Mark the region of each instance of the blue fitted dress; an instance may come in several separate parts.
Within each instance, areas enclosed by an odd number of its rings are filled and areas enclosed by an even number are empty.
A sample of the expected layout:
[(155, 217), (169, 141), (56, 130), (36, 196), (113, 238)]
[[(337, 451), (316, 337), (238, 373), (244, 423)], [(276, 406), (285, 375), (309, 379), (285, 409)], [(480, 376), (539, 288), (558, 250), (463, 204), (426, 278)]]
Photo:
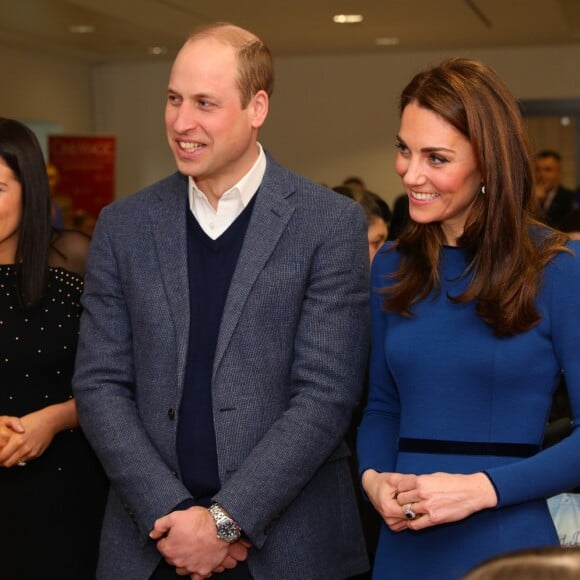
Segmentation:
[[(580, 242), (569, 242), (576, 255), (560, 253), (547, 265), (537, 305), (543, 319), (529, 331), (513, 337), (497, 338), (490, 327), (475, 313), (475, 303), (453, 304), (448, 296), (459, 295), (469, 281), (459, 277), (466, 267), (465, 253), (459, 248), (444, 247), (441, 259), (441, 292), (432, 294), (413, 307), (414, 317), (408, 318), (381, 310), (384, 297), (378, 290), (393, 282), (386, 277), (397, 269), (399, 253), (383, 249), (373, 261), (371, 299), (373, 338), (371, 355), (369, 400), (359, 432), (358, 447), (360, 471), (371, 468), (378, 471), (422, 474), (435, 472), (468, 473), (484, 471), (491, 478), (500, 499), (497, 508), (479, 512), (461, 521), (417, 531), (392, 532), (383, 524), (378, 544), (373, 575), (374, 580), (399, 579), (458, 579), (478, 563), (492, 556), (522, 548), (558, 544), (558, 538), (547, 508), (545, 498), (580, 484), (580, 431), (576, 428), (568, 438), (548, 449), (538, 452), (561, 368), (565, 371), (576, 426), (580, 417)], [(414, 442), (409, 451), (402, 442)]]

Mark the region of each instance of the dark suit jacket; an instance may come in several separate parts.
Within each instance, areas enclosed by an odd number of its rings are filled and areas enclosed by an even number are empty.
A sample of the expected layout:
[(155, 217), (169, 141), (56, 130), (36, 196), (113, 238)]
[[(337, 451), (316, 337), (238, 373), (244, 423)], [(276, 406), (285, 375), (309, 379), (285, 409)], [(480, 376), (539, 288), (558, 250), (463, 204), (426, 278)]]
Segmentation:
[(572, 210), (575, 204), (575, 192), (566, 188), (559, 186), (551, 204), (545, 212), (545, 220), (548, 225), (555, 228), (560, 228), (564, 219)]
[[(247, 563), (255, 580), (346, 578), (366, 569), (366, 556), (347, 461), (348, 450), (342, 440), (361, 392), (368, 341), (368, 254), (365, 217), (359, 205), (282, 168), (268, 156), (266, 173), (257, 197), (224, 310), (213, 369), (212, 395), (221, 490), (215, 497), (241, 525), (254, 545)], [(155, 520), (191, 496), (180, 479), (176, 450), (177, 413), (182, 393), (188, 338), (189, 311), (186, 239), (187, 177), (175, 174), (133, 196), (115, 202), (102, 211), (95, 229), (85, 283), (84, 304), (74, 386), (81, 424), (113, 482), (102, 535), (99, 577), (105, 580), (146, 580), (161, 558), (148, 534)]]

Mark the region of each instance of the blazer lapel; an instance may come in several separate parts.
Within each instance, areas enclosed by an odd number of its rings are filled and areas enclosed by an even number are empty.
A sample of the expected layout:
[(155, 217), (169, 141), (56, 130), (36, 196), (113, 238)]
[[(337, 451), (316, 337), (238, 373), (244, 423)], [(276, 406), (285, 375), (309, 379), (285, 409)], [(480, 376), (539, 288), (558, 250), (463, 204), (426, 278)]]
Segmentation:
[(189, 288), (187, 254), (186, 216), (187, 206), (187, 178), (180, 174), (175, 174), (172, 178), (166, 181), (158, 192), (156, 204), (151, 207), (150, 214), (153, 237), (157, 253), (163, 284), (167, 298), (176, 335), (177, 349), (177, 365), (179, 380), (178, 385), (180, 394), (182, 389), (187, 352), (189, 329)]
[(215, 376), (239, 319), (246, 300), (257, 277), (270, 257), (295, 209), (288, 199), (293, 194), (294, 186), (276, 164), (268, 157), (269, 166), (262, 184), (259, 189), (242, 248), (232, 280), (223, 313), (213, 366), (213, 379)]

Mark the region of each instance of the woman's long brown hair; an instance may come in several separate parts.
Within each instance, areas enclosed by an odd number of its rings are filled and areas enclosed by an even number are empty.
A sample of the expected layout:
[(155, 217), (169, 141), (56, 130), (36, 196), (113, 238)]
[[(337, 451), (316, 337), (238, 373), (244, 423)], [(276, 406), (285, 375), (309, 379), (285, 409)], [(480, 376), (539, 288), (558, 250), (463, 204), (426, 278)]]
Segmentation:
[[(417, 74), (402, 92), (400, 100), (400, 113), (412, 101), (444, 118), (471, 142), (485, 189), (485, 195), (478, 195), (471, 209), (458, 245), (466, 250), (469, 260), (470, 283), (463, 293), (451, 299), (458, 304), (476, 299), (476, 311), (493, 329), (497, 336), (514, 335), (528, 330), (541, 320), (534, 301), (541, 284), (543, 269), (558, 251), (565, 251), (566, 235), (542, 225), (533, 218), (534, 206), (531, 158), (526, 131), (518, 105), (504, 83), (492, 69), (479, 61), (455, 58), (444, 61), (438, 66)], [(394, 246), (401, 254), (400, 266), (393, 276), (395, 282), (386, 289), (385, 309), (408, 316), (412, 316), (412, 305), (439, 288), (439, 259), (445, 240), (440, 223), (420, 224), (411, 221)]]

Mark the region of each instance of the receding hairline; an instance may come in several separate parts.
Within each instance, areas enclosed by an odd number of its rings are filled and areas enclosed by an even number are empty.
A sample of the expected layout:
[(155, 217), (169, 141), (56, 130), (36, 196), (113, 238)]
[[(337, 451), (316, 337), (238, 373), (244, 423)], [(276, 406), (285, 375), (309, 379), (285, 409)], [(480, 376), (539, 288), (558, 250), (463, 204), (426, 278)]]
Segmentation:
[(234, 47), (240, 47), (256, 43), (263, 43), (261, 39), (253, 33), (241, 27), (228, 22), (219, 22), (195, 28), (189, 36), (183, 45), (187, 45), (203, 39), (212, 38)]

